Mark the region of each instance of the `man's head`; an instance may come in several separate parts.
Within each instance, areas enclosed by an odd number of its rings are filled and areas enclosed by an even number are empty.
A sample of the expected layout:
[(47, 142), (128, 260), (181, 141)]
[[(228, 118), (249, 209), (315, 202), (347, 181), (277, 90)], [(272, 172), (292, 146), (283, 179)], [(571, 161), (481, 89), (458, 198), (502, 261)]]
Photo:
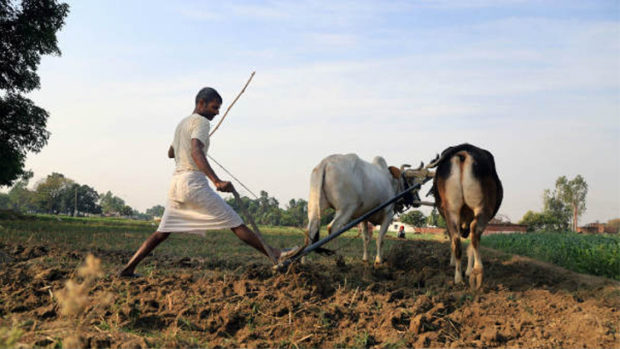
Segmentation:
[(222, 103), (222, 99), (218, 92), (214, 89), (209, 87), (205, 87), (200, 90), (197, 95), (195, 101), (196, 102), (194, 112), (203, 116), (210, 120), (212, 120), (215, 116), (219, 114), (219, 109)]

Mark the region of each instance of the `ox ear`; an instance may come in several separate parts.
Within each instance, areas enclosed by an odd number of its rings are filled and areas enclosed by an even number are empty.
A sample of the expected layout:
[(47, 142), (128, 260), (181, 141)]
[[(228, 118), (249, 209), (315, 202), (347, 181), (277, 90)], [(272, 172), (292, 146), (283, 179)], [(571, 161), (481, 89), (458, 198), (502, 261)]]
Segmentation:
[(397, 167), (391, 166), (388, 167), (388, 168), (391, 174), (395, 179), (399, 179), (401, 175), (401, 171)]

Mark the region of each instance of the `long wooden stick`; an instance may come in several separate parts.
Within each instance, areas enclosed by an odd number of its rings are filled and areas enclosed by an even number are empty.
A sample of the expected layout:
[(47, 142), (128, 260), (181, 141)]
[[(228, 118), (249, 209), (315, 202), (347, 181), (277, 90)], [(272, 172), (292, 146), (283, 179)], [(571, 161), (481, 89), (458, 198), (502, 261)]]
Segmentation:
[(255, 72), (252, 72), (250, 77), (242, 89), (233, 101), (228, 107), (226, 111), (215, 127), (210, 133), (209, 136), (212, 136), (219, 127), (226, 117), (229, 111), (235, 103), (244, 92), (247, 87), (255, 74)]

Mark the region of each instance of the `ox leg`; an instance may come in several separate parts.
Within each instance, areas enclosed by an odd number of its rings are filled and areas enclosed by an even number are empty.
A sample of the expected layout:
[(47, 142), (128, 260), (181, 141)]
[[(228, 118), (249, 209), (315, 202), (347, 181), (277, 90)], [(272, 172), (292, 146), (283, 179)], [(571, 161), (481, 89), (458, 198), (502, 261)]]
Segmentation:
[(340, 210), (336, 211), (334, 219), (329, 223), (328, 228), (328, 234), (332, 235), (331, 234), (336, 232), (349, 222), (353, 214), (355, 209), (354, 207), (349, 207), (351, 208), (347, 208)]
[(449, 233), (451, 241), (451, 265), (454, 261), (455, 271), (455, 275), (454, 280), (455, 284), (459, 284), (463, 283), (462, 273), (461, 268), (461, 252), (460, 229), (460, 225), (458, 221), (459, 215), (458, 213), (449, 213), (446, 220), (447, 226)]
[(361, 222), (361, 229), (363, 240), (363, 256), (362, 260), (365, 262), (368, 262), (368, 247), (371, 236), (370, 231), (368, 228), (368, 225), (366, 221)]
[(451, 246), (452, 250), (452, 254), (454, 255), (455, 276), (454, 280), (455, 284), (459, 284), (463, 283), (462, 273), (461, 268), (461, 244), (460, 237), (457, 235), (452, 236)]
[(452, 248), (451, 247), (450, 256), (451, 254), (450, 260), (450, 264), (448, 265), (453, 266), (455, 266), (456, 265), (454, 249)]
[(345, 225), (349, 222), (353, 214), (355, 209), (353, 207), (349, 207), (341, 210), (337, 210), (334, 218), (329, 224), (327, 228), (328, 230), (328, 234), (330, 235), (333, 233), (337, 232)]
[(385, 235), (390, 223), (392, 220), (393, 214), (388, 214), (386, 218), (382, 221), (380, 230), (378, 233), (376, 240), (376, 247), (377, 249), (375, 261), (375, 265), (381, 264), (383, 262), (382, 257), (382, 251), (383, 239)]
[[(473, 253), (473, 244), (470, 243), (467, 249), (467, 253), (468, 259), (466, 273), (465, 271), (466, 276), (472, 275), (471, 274), (473, 269), (474, 260)], [(472, 235), (472, 239), (473, 241), (473, 237)]]
[[(484, 215), (476, 214), (476, 215), (470, 226), (472, 236), (471, 239), (471, 243), (468, 249), (468, 261), (469, 281), (471, 289), (478, 289), (482, 286), (483, 276), (483, 265), (479, 248), (481, 236), (488, 221)], [(473, 268), (469, 267), (473, 264)]]

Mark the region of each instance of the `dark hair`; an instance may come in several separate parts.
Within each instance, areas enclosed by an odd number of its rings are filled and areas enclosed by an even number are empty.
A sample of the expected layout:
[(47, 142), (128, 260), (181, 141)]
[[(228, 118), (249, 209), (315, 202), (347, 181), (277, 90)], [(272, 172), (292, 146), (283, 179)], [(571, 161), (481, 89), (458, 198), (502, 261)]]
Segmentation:
[(222, 98), (216, 90), (212, 88), (208, 87), (205, 87), (200, 90), (196, 96), (195, 101), (196, 105), (202, 99), (205, 103), (209, 103), (213, 100), (217, 100), (221, 103), (222, 102)]

